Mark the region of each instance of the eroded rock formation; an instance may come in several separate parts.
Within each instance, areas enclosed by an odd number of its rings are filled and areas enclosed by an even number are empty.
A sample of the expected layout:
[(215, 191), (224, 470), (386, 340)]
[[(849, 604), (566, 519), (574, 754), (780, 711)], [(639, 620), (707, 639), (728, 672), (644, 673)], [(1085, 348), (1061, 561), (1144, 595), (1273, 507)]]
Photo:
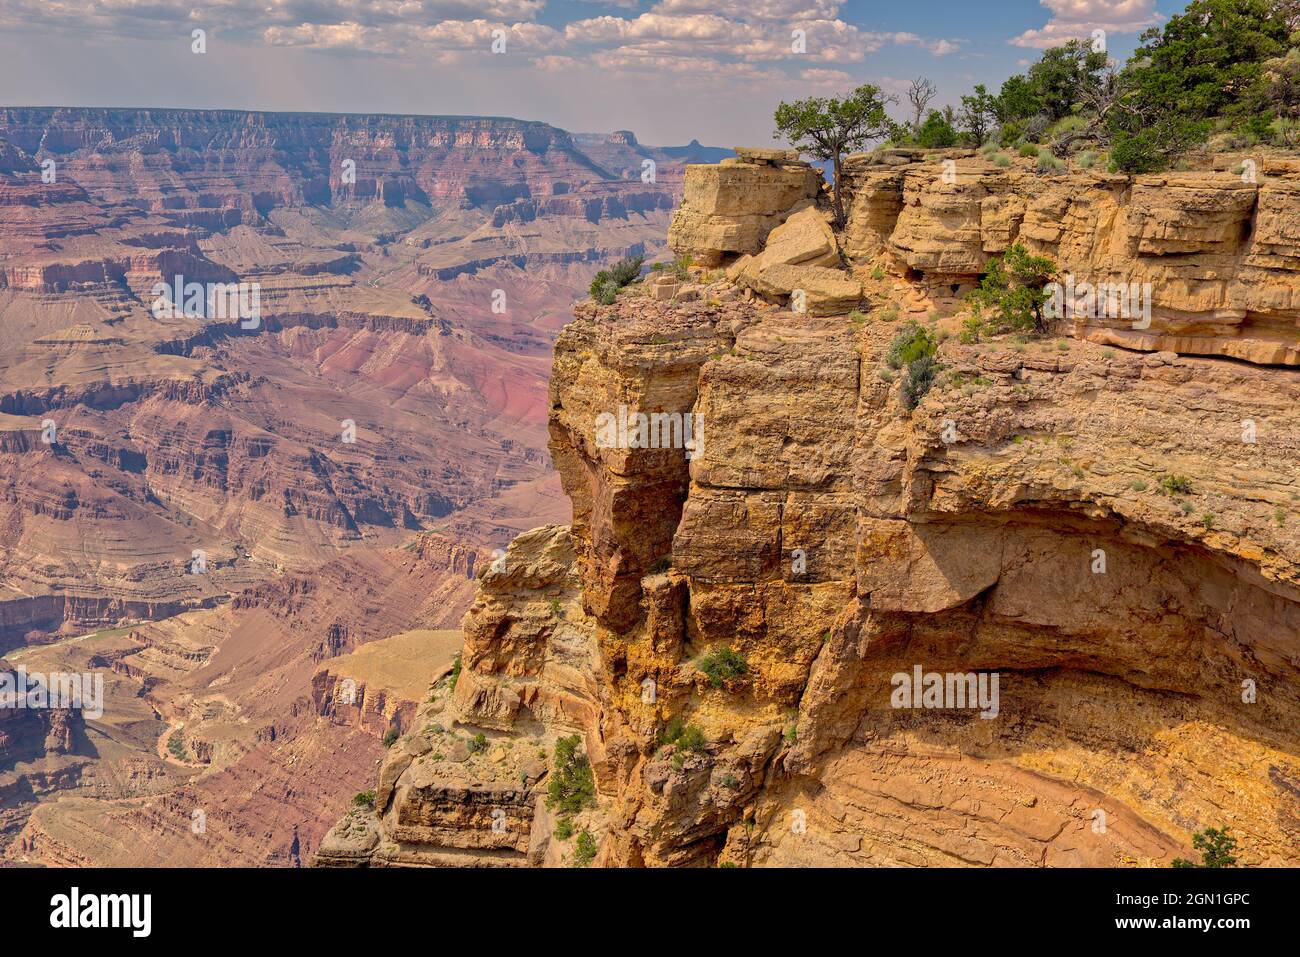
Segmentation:
[[(1297, 181), (1291, 160), (1270, 161), (1259, 183), (1208, 171), (1131, 180), (1081, 173), (1052, 178), (956, 156), (954, 183), (939, 160), (886, 153), (853, 161), (848, 228), (832, 232), (815, 193), (768, 188), (770, 179), (805, 175), (785, 157), (755, 162), (744, 151), (732, 165), (690, 168), (672, 245), (700, 261), (732, 268), (634, 285), (611, 307), (583, 304), (557, 341), (551, 383), (550, 448), (573, 506), (571, 567), (542, 574), (539, 543), (558, 548), (560, 529), (530, 531), (511, 548), (530, 560), (507, 585), (489, 572), (466, 624), (465, 673), (442, 714), (469, 733), (482, 726), (525, 746), (581, 729), (599, 790), (600, 863), (619, 865), (1167, 865), (1203, 827), (1232, 827), (1245, 865), (1300, 862), (1300, 446), (1290, 422), (1300, 396), (1293, 297), (1300, 281), (1289, 243), (1298, 219), (1277, 205)], [(1145, 277), (1156, 289), (1151, 328), (1063, 321), (1050, 336), (960, 343), (960, 300), (994, 254), (1018, 239), (1085, 277)], [(905, 315), (930, 312), (943, 373), (911, 410), (887, 356)], [(763, 287), (772, 269), (826, 270), (862, 289), (861, 314), (820, 316), (784, 308), (792, 293)], [(515, 862), (559, 863), (541, 786), (500, 797), (530, 836)], [(372, 828), (392, 845), (417, 779), (387, 762), (398, 783)], [(427, 813), (462, 822), (457, 840), (479, 847), (478, 793)], [(661, 415), (646, 438), (602, 440), (601, 415)], [(376, 863), (444, 862), (441, 831), (425, 854), (377, 855)], [(699, 417), (691, 442), (662, 441), (674, 415)], [(542, 608), (558, 595), (576, 632), (548, 629)], [(441, 788), (457, 777), (429, 766)]]

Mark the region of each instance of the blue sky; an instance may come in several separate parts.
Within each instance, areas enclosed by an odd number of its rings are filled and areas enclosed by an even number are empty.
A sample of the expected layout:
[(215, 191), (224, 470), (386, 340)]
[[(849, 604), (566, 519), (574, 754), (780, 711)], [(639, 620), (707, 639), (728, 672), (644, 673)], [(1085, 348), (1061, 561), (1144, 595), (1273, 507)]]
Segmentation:
[[(771, 143), (771, 114), (780, 99), (842, 93), (865, 81), (900, 95), (911, 77), (926, 75), (940, 87), (935, 104), (954, 103), (978, 81), (995, 88), (1038, 56), (1043, 47), (1104, 30), (1108, 51), (1121, 62), (1133, 50), (1140, 32), (1183, 7), (1167, 0), (913, 0), (884, 3), (871, 0), (257, 0), (90, 0), (0, 0), (0, 100), (5, 105), (148, 106), (504, 115), (543, 120), (577, 132), (632, 129), (643, 142), (669, 146), (693, 139), (722, 146)], [(193, 53), (192, 30), (204, 30), (204, 53)]]

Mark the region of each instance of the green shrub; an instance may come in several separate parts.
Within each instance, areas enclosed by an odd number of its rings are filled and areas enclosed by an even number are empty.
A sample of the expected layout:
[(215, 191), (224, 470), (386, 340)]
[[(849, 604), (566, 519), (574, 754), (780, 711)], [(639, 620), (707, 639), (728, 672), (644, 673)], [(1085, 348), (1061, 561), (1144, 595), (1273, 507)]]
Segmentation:
[(1163, 477), (1160, 482), (1160, 487), (1166, 495), (1191, 494), (1193, 490), (1190, 479), (1185, 476), (1171, 474)]
[(661, 731), (659, 741), (663, 745), (673, 744), (679, 740), (685, 729), (685, 725), (682, 719), (677, 716), (673, 716)]
[(566, 815), (559, 818), (556, 824), (554, 835), (558, 840), (569, 840), (572, 836), (574, 832), (574, 826), (571, 817)]
[(955, 144), (957, 140), (957, 132), (944, 114), (938, 111), (931, 111), (915, 134), (917, 141), (922, 148), (946, 148)]
[(1044, 308), (1051, 297), (1045, 288), (1056, 276), (1056, 266), (1049, 258), (1031, 256), (1022, 244), (1016, 243), (1001, 256), (991, 260), (979, 287), (968, 294), (966, 300), (981, 331), (992, 334), (1016, 331), (1028, 333), (1043, 333), (1049, 324)]
[(397, 729), (390, 729), (383, 735), (383, 743), (385, 747), (390, 747), (399, 739), (399, 733)]
[(618, 291), (636, 279), (639, 275), (645, 256), (636, 256), (621, 260), (608, 270), (600, 270), (593, 279), (589, 287), (589, 293), (594, 300), (603, 305), (612, 305), (616, 300)]
[(1044, 150), (1039, 153), (1037, 161), (1037, 168), (1038, 172), (1043, 173), (1058, 171), (1062, 168), (1063, 164), (1050, 151)]
[(547, 807), (553, 809), (558, 809), (567, 814), (576, 814), (584, 808), (595, 804), (595, 791), (594, 778), (588, 757), (579, 751), (580, 735), (574, 735), (556, 740), (548, 787)]
[(462, 657), (461, 653), (457, 652), (454, 657), (451, 671), (449, 674), (449, 689), (454, 691), (462, 669)]
[(940, 368), (939, 362), (931, 355), (924, 355), (908, 363), (907, 376), (902, 385), (902, 399), (906, 408), (914, 409), (929, 391)]
[(676, 746), (679, 752), (704, 753), (706, 745), (706, 739), (701, 729), (695, 725), (689, 725), (683, 731), (681, 735), (676, 741)]
[(932, 356), (936, 349), (936, 345), (929, 333), (914, 321), (910, 321), (893, 339), (886, 355), (886, 364), (892, 369), (897, 370), (923, 356)]
[(1080, 168), (1085, 169), (1091, 169), (1097, 165), (1098, 157), (1096, 153), (1091, 151), (1085, 150), (1076, 156), (1075, 161)]
[(726, 681), (741, 677), (748, 673), (748, 663), (744, 656), (728, 647), (711, 649), (698, 662), (697, 669), (708, 677), (710, 684), (716, 688), (722, 687)]
[(1037, 157), (1039, 154), (1039, 147), (1034, 144), (1028, 143), (1022, 143), (1018, 150), (1019, 155), (1023, 157)]
[(598, 849), (594, 837), (585, 829), (578, 833), (574, 848), (572, 859), (572, 866), (579, 868), (586, 868), (594, 859)]
[(1221, 829), (1209, 828), (1194, 834), (1192, 840), (1193, 848), (1201, 852), (1201, 862), (1197, 863), (1183, 858), (1175, 858), (1170, 865), (1175, 868), (1226, 868), (1236, 866), (1237, 859), (1233, 854), (1237, 841), (1228, 834), (1229, 828), (1225, 827)]
[(373, 789), (368, 791), (358, 792), (354, 797), (352, 802), (355, 807), (362, 807), (373, 808), (376, 800), (376, 793)]

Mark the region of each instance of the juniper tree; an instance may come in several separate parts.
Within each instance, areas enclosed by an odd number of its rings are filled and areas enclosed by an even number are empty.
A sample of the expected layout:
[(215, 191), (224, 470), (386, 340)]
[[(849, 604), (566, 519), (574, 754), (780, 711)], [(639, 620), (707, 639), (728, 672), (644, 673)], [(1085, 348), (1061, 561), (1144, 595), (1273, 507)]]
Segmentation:
[(895, 98), (883, 95), (877, 86), (866, 84), (859, 87), (843, 99), (811, 97), (791, 103), (781, 102), (775, 111), (776, 139), (785, 138), (795, 149), (821, 160), (831, 160), (834, 183), (833, 207), (836, 227), (842, 229), (846, 221), (842, 196), (842, 158), (846, 152), (864, 147), (870, 141), (889, 138), (897, 132), (898, 126), (886, 113), (886, 108)]

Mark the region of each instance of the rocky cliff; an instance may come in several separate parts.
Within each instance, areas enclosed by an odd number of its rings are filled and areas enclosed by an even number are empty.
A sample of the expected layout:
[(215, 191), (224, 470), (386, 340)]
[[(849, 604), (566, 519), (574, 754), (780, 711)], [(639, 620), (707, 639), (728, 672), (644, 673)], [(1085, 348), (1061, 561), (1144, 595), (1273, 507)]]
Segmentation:
[[(1244, 864), (1300, 863), (1300, 446), (1291, 423), (1300, 393), (1296, 364), (1300, 163), (1269, 157), (1252, 183), (1221, 156), (1194, 170), (1133, 179), (1074, 169), (1056, 175), (964, 154), (879, 152), (850, 159), (845, 228), (834, 229), (818, 174), (781, 151), (743, 150), (718, 166), (690, 166), (669, 242), (702, 266), (633, 284), (610, 307), (583, 303), (556, 343), (550, 390), (550, 449), (574, 509), (571, 527), (529, 531), (481, 581), (455, 691), (434, 690), (439, 723), (405, 738), (385, 762), (375, 813), (357, 812), (326, 839), (319, 863), (450, 863), (444, 849), (496, 847), (491, 863), (562, 863), (576, 858), (546, 799), (544, 770), (511, 766), (512, 786), (447, 753), (444, 741), (484, 734), (493, 753), (550, 752), (556, 736), (581, 730), (598, 796), (580, 823), (600, 843), (595, 862), (614, 865), (1167, 865), (1203, 827), (1231, 827)], [(1045, 335), (962, 340), (963, 294), (1016, 241), (1087, 283), (1151, 284), (1151, 320), (1064, 318)], [(912, 408), (890, 355), (910, 315), (937, 343), (938, 378)], [(412, 818), (443, 822), (436, 834), (406, 828)]]

